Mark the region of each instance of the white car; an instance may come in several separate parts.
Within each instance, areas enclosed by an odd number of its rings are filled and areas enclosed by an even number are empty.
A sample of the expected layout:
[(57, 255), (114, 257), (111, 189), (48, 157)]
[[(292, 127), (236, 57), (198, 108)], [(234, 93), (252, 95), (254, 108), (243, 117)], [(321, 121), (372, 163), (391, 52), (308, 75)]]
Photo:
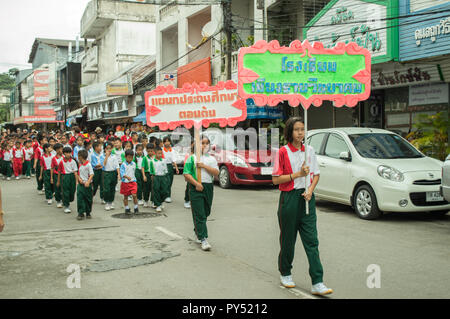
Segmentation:
[(320, 179), (315, 191), (317, 198), (345, 204), (352, 206), (359, 217), (363, 219), (375, 219), (381, 216), (383, 211), (388, 212), (430, 212), (436, 215), (443, 216), (450, 210), (450, 204), (440, 195), (440, 189), (442, 174), (442, 162), (424, 155), (408, 142), (398, 135), (382, 129), (360, 128), (335, 128), (308, 131), (308, 143), (313, 146), (316, 153), (320, 171)]
[(442, 167), (442, 179), (441, 194), (444, 198), (445, 200), (450, 201), (450, 155), (448, 155)]

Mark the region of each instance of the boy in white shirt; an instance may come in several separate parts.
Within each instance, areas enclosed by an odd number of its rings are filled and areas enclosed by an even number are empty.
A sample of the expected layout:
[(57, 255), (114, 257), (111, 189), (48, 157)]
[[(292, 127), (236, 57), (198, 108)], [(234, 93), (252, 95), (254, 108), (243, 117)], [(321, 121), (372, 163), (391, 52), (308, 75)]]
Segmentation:
[(118, 162), (117, 157), (112, 154), (112, 144), (108, 143), (105, 146), (105, 153), (100, 156), (100, 162), (103, 167), (103, 181), (104, 199), (106, 203), (105, 208), (108, 211), (114, 208), (113, 202), (115, 197), (116, 187), (120, 173), (119, 169), (120, 167)]
[(134, 212), (135, 214), (139, 213), (138, 209), (137, 190), (137, 180), (135, 174), (136, 168), (136, 164), (133, 160), (134, 156), (134, 152), (131, 150), (127, 150), (125, 153), (125, 160), (122, 164), (120, 168), (121, 185), (120, 192), (124, 197), (125, 214), (131, 214), (131, 211), (128, 205), (128, 197), (131, 196), (133, 197), (134, 207)]
[(77, 220), (83, 220), (85, 213), (87, 220), (91, 218), (92, 205), (93, 201), (93, 192), (91, 184), (94, 176), (94, 172), (92, 167), (89, 161), (87, 160), (88, 156), (88, 152), (85, 150), (80, 150), (78, 153), (78, 158), (80, 162), (80, 165), (78, 173), (77, 200), (77, 209), (78, 213)]

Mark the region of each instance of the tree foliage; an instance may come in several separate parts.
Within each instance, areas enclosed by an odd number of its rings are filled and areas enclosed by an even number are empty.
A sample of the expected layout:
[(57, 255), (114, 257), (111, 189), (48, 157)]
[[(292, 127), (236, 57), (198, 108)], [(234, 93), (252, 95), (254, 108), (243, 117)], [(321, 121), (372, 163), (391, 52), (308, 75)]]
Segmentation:
[(413, 126), (416, 130), (408, 135), (407, 139), (412, 139), (411, 143), (422, 152), (427, 155), (443, 161), (450, 152), (450, 147), (448, 141), (448, 130), (450, 125), (448, 112), (440, 112), (434, 115), (422, 114), (418, 115)]
[(13, 77), (11, 77), (9, 73), (1, 73), (0, 76), (0, 89), (12, 90), (11, 89), (15, 87), (15, 82)]

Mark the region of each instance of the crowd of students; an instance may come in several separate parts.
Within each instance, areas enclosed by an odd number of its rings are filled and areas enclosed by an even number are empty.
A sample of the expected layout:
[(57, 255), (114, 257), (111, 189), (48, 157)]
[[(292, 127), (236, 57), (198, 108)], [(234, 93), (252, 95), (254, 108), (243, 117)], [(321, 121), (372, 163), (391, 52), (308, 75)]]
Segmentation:
[[(123, 196), (124, 211), (127, 215), (139, 213), (139, 206), (155, 209), (160, 214), (165, 208), (164, 203), (172, 203), (172, 186), (175, 173), (179, 173), (170, 137), (166, 137), (161, 140), (141, 133), (127, 131), (122, 137), (115, 136), (114, 131), (109, 131), (106, 136), (99, 131), (82, 134), (79, 128), (75, 127), (72, 134), (36, 132), (27, 132), (8, 134), (2, 134), (0, 145), (0, 172), (4, 180), (10, 181), (14, 174), (15, 179), (35, 177), (38, 194), (44, 195), (48, 205), (52, 205), (55, 200), (57, 208), (62, 208), (67, 215), (72, 212), (71, 205), (76, 198), (77, 220), (92, 219), (93, 198), (98, 194), (100, 201), (106, 211), (114, 210), (117, 191)], [(207, 241), (206, 220), (210, 213), (212, 201), (212, 182), (218, 174), (218, 166), (213, 156), (203, 157), (198, 166), (204, 173), (200, 182), (196, 181), (196, 165), (192, 146), (191, 154), (186, 154), (187, 169), (184, 173), (187, 182), (184, 200), (184, 207), (192, 210), (196, 236), (204, 251), (212, 248)], [(213, 168), (204, 164), (209, 163)], [(205, 136), (205, 141), (209, 141)]]

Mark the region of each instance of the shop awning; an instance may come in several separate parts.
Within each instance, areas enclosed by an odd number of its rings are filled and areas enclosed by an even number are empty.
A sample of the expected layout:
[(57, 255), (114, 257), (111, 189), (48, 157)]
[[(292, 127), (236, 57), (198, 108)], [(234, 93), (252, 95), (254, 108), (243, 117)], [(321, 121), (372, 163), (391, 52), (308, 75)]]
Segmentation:
[(145, 124), (146, 124), (146, 112), (145, 110), (142, 112), (137, 116), (133, 118), (133, 122), (141, 122)]

